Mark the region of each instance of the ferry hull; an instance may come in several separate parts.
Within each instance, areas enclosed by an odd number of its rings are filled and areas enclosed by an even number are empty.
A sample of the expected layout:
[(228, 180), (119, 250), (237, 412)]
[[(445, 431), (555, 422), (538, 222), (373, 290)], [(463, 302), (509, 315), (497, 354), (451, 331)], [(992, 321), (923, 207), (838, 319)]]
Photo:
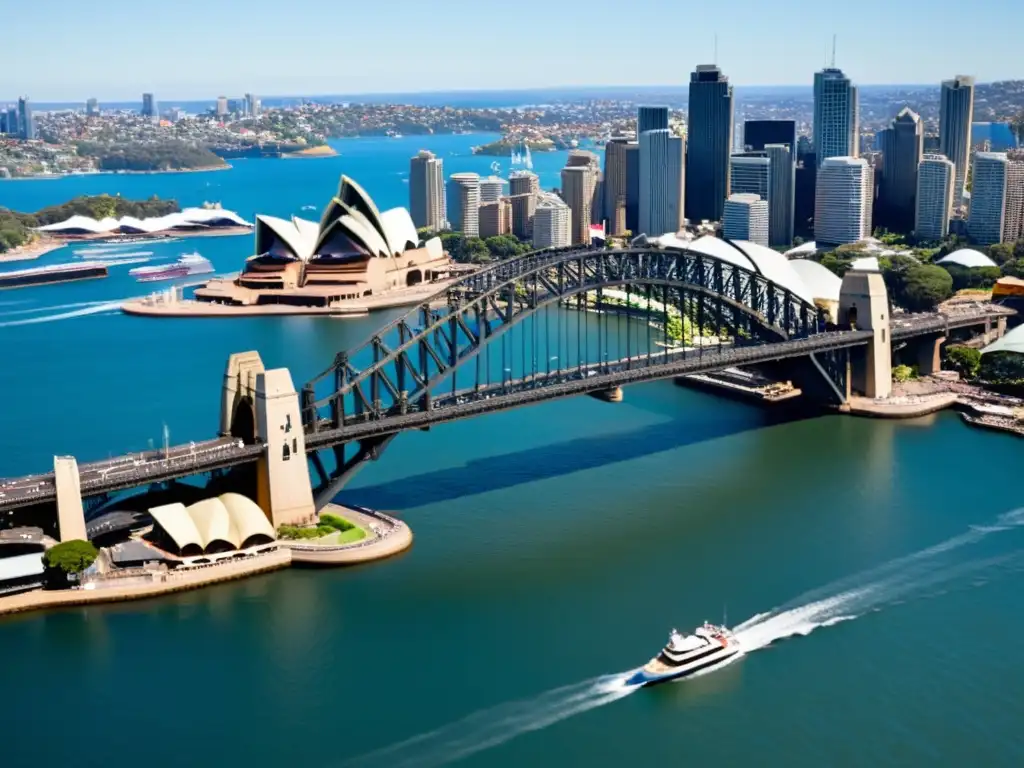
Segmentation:
[(649, 673), (642, 669), (626, 681), (625, 685), (647, 687), (686, 678), (698, 673), (722, 666), (735, 660), (740, 656), (740, 649), (735, 649), (729, 653), (704, 662), (659, 674)]

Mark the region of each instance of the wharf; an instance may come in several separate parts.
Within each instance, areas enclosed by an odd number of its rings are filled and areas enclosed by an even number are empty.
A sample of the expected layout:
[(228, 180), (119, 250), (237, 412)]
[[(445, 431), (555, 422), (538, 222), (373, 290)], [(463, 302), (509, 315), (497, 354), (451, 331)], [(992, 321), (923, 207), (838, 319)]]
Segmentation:
[(734, 368), (706, 374), (695, 374), (677, 377), (676, 384), (731, 397), (736, 399), (759, 402), (767, 404), (776, 404), (800, 397), (802, 393), (800, 389), (795, 387), (789, 382), (776, 382), (750, 372)]

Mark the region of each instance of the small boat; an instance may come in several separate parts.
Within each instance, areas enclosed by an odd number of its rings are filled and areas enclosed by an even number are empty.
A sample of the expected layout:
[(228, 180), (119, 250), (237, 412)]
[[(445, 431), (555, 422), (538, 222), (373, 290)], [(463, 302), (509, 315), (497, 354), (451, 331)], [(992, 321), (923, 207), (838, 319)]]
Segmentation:
[(684, 636), (674, 629), (670, 634), (669, 641), (659, 654), (627, 680), (626, 686), (647, 686), (682, 678), (723, 665), (741, 656), (741, 647), (733, 634), (726, 627), (705, 623), (690, 635)]
[(214, 269), (209, 260), (197, 253), (184, 254), (174, 263), (167, 265), (159, 265), (139, 267), (130, 270), (129, 274), (136, 278), (138, 282), (149, 282), (173, 279), (194, 275), (214, 273)]

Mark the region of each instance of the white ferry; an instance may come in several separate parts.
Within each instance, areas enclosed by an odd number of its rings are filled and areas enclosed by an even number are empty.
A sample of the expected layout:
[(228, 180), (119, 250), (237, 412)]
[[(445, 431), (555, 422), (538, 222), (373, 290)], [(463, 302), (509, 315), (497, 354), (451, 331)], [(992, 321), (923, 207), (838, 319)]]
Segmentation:
[(674, 629), (670, 634), (669, 641), (660, 653), (630, 678), (625, 685), (647, 686), (682, 678), (726, 664), (740, 656), (741, 648), (735, 637), (727, 628), (705, 622), (690, 635), (684, 636)]

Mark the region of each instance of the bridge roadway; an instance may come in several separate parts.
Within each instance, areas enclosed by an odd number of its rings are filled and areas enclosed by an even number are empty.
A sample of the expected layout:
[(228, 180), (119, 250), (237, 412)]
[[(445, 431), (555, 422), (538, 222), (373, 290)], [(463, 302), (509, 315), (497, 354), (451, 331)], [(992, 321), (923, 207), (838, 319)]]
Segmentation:
[[(595, 364), (434, 396), (429, 410), (422, 410), (418, 403), (410, 403), (405, 413), (393, 413), (377, 419), (349, 420), (342, 428), (321, 420), (306, 435), (307, 450), (317, 450), (338, 444), (443, 423), (548, 400), (616, 387), (621, 385), (783, 359), (866, 344), (872, 333), (865, 331), (834, 331), (796, 340), (745, 347), (661, 352)], [(79, 465), (81, 490), (84, 498), (245, 464), (257, 460), (265, 448), (260, 444), (246, 445), (234, 438), (220, 438), (170, 447), (167, 451), (145, 451)], [(892, 336), (895, 341), (979, 324), (984, 319), (1014, 314), (1009, 310), (988, 304), (945, 313), (903, 314), (891, 317)], [(55, 489), (53, 472), (0, 481), (0, 511), (55, 501)]]

